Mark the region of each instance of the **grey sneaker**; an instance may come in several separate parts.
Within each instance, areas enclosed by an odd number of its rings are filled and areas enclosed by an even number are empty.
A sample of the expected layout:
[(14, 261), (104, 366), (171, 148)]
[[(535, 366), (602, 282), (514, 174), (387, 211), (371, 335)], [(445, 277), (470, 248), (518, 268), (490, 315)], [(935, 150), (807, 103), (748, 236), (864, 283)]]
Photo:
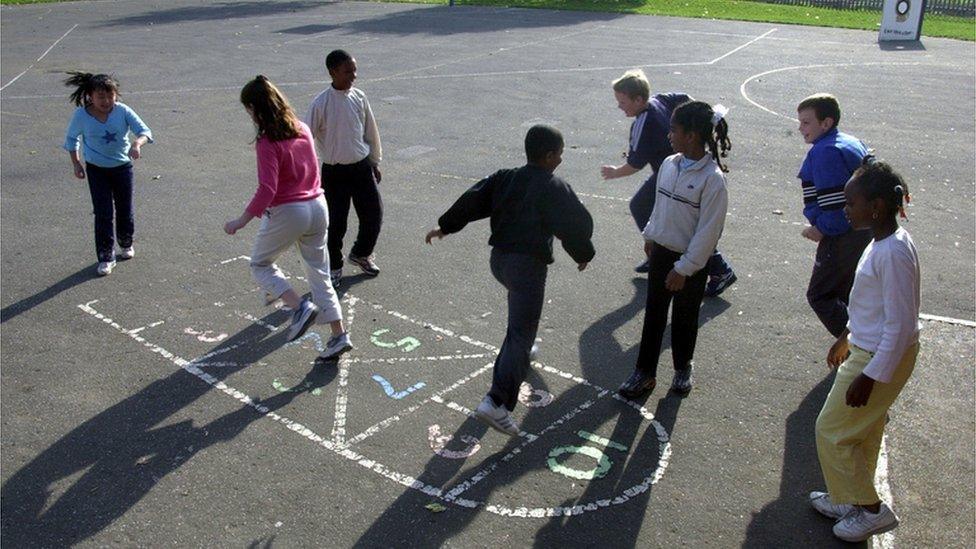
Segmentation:
[(672, 390), (679, 394), (685, 395), (689, 393), (693, 386), (692, 372), (693, 364), (689, 363), (687, 368), (683, 369), (676, 369), (674, 375), (671, 387)]
[(377, 276), (381, 271), (374, 261), (373, 256), (360, 257), (350, 253), (346, 259), (351, 262), (360, 267), (365, 274), (372, 277)]
[(733, 271), (730, 268), (726, 273), (714, 277), (710, 277), (707, 283), (704, 295), (706, 297), (716, 297), (737, 281), (737, 277)]
[(836, 504), (832, 502), (827, 492), (814, 491), (809, 493), (809, 502), (814, 509), (825, 516), (835, 520), (839, 520), (853, 510), (854, 506), (850, 504)]
[(337, 288), (341, 282), (342, 276), (342, 269), (330, 270), (330, 277), (333, 288)]
[(337, 359), (343, 354), (353, 349), (353, 347), (348, 332), (342, 332), (344, 333), (331, 337), (328, 341), (324, 350), (319, 354), (319, 358), (323, 360), (332, 360)]
[(287, 333), (287, 341), (290, 342), (295, 340), (302, 336), (314, 322), (319, 310), (317, 306), (307, 299), (304, 299), (298, 308), (292, 314), (292, 320)]
[(507, 409), (502, 406), (496, 406), (490, 396), (486, 395), (475, 411), (475, 417), (490, 427), (510, 436), (518, 436), (520, 431), (518, 425), (511, 416)]
[(650, 264), (648, 259), (645, 259), (641, 264), (637, 265), (634, 269), (635, 272), (640, 273), (648, 273), (650, 269)]
[(110, 274), (116, 265), (116, 260), (108, 261), (99, 262), (97, 269), (97, 274), (100, 276), (106, 276)]
[(899, 520), (887, 504), (882, 503), (878, 513), (872, 513), (860, 507), (855, 507), (846, 515), (834, 525), (833, 530), (834, 535), (843, 540), (850, 542), (862, 542), (875, 535), (890, 531), (898, 526)]
[(132, 259), (135, 255), (133, 246), (123, 247), (117, 255), (117, 259), (124, 260)]

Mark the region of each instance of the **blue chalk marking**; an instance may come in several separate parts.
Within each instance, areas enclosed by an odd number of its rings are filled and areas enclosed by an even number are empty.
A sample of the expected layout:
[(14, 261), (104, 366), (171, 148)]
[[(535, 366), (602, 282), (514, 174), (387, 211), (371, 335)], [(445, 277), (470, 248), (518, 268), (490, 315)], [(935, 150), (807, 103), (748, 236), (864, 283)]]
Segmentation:
[(390, 382), (383, 377), (375, 373), (372, 377), (373, 380), (380, 384), (388, 397), (399, 400), (422, 388), (426, 385), (424, 382), (419, 382), (408, 388), (402, 391), (396, 392)]

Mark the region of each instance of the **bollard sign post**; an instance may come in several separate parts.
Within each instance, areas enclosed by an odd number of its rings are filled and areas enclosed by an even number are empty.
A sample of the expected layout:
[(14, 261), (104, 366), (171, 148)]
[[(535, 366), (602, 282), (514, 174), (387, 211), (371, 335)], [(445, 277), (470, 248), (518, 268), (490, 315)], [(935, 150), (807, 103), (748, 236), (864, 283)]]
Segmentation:
[(879, 41), (915, 41), (919, 40), (925, 7), (925, 0), (885, 0), (879, 37)]

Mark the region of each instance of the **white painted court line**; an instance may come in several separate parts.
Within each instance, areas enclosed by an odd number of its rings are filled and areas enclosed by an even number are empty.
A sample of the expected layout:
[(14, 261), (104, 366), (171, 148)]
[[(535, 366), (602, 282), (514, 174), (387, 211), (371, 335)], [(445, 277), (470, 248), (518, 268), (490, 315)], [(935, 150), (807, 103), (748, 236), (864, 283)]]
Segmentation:
[(760, 40), (768, 36), (776, 31), (778, 29), (773, 28), (763, 34), (756, 37), (751, 40), (724, 54), (712, 60), (707, 64), (714, 64)]
[(29, 71), (39, 62), (59, 43), (79, 25), (77, 23), (70, 28), (50, 46), (32, 63), (23, 71), (7, 83), (0, 88), (1, 91), (9, 86)]

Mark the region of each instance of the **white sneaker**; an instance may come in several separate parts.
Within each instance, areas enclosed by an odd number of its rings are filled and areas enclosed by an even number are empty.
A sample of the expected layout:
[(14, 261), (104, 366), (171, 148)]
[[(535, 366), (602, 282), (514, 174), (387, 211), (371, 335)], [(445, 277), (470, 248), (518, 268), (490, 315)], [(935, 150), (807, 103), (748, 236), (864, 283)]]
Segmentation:
[(507, 409), (502, 406), (496, 406), (490, 396), (486, 395), (475, 411), (475, 417), (479, 420), (491, 427), (501, 432), (510, 436), (518, 436), (520, 431), (518, 425), (511, 416)]
[(313, 323), (319, 311), (318, 307), (309, 300), (304, 298), (297, 310), (292, 313), (292, 321), (287, 334), (287, 341), (290, 342), (295, 340), (302, 336)]
[(133, 258), (135, 254), (134, 249), (131, 245), (130, 247), (121, 248), (120, 252), (117, 254), (117, 258), (123, 260), (127, 260)]
[(860, 507), (855, 507), (832, 527), (834, 535), (843, 540), (850, 542), (859, 542), (864, 541), (874, 535), (890, 531), (898, 526), (899, 520), (893, 512), (886, 504), (882, 503), (878, 513), (872, 513)]
[(344, 332), (341, 334), (330, 338), (327, 343), (324, 350), (319, 354), (319, 358), (325, 360), (331, 360), (338, 359), (339, 356), (353, 349), (353, 346), (348, 332)]
[(827, 492), (814, 491), (809, 494), (809, 502), (814, 509), (825, 516), (836, 520), (840, 519), (852, 511), (854, 506), (849, 504), (834, 504), (831, 500)]
[(105, 276), (111, 274), (112, 270), (116, 265), (116, 261), (112, 260), (113, 261), (100, 262), (97, 267), (97, 274), (100, 276)]

